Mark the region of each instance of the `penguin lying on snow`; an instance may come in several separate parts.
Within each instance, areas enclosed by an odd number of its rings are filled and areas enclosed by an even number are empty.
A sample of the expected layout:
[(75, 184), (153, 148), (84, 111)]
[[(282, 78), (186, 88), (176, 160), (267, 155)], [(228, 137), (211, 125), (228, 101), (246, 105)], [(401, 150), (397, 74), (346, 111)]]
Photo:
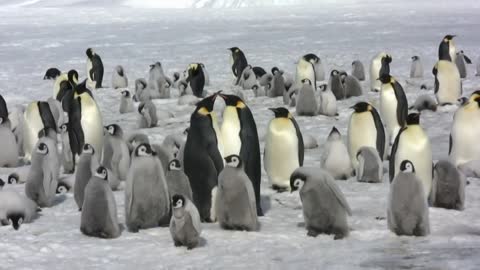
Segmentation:
[(172, 196), (172, 217), (170, 223), (170, 232), (175, 246), (187, 246), (188, 249), (192, 249), (198, 245), (200, 240), (200, 236), (202, 228), (201, 224), (200, 217), (198, 210), (195, 206), (189, 199), (182, 195), (176, 194)]
[(0, 225), (7, 225), (11, 224), (14, 229), (18, 230), (23, 223), (31, 223), (37, 216), (37, 212), (41, 211), (37, 207), (36, 203), (31, 200), (25, 196), (13, 191), (9, 191), (1, 189), (5, 183), (0, 178)]

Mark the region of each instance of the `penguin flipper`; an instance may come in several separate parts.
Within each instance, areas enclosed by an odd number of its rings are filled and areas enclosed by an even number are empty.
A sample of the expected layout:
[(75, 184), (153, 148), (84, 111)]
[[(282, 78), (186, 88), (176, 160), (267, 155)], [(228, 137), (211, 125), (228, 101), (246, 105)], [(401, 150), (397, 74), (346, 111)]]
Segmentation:
[(294, 118), (293, 117), (289, 119), (292, 121), (292, 122), (296, 130), (296, 134), (298, 139), (298, 147), (299, 163), (300, 167), (303, 166), (304, 156), (304, 146), (303, 137), (300, 129), (298, 124)]
[(389, 165), (389, 174), (390, 182), (391, 184), (395, 176), (395, 156), (397, 151), (400, 138), (401, 134), (407, 129), (407, 127), (403, 127), (399, 132), (396, 138), (395, 139), (394, 144), (393, 144), (390, 156)]
[(404, 91), (401, 85), (397, 82), (396, 81), (394, 87), (394, 91), (397, 101), (397, 121), (401, 128), (402, 127), (406, 125), (406, 120), (408, 113), (408, 102)]
[(467, 64), (472, 64), (472, 63), (471, 59), (464, 54), (463, 56)]
[(219, 152), (218, 148), (216, 144), (211, 143), (207, 148), (207, 152), (213, 163), (216, 169), (217, 177), (223, 169), (224, 166), (222, 158)]
[(386, 141), (385, 135), (385, 131), (381, 118), (376, 109), (372, 107), (371, 113), (373, 118), (377, 133), (376, 146), (377, 150), (382, 161), (383, 161), (385, 154), (386, 149), (385, 148), (385, 139)]
[(326, 181), (326, 185), (335, 196), (338, 201), (346, 211), (350, 217), (352, 215), (352, 211), (344, 195), (337, 185), (336, 186), (335, 180), (327, 179)]

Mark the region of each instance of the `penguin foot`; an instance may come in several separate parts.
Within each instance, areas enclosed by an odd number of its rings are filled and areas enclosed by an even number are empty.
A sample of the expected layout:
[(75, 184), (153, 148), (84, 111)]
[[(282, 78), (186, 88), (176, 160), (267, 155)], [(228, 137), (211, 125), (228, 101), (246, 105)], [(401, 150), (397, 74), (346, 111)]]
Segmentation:
[(317, 237), (319, 233), (316, 231), (312, 230), (308, 230), (307, 235), (308, 236), (313, 237)]
[(175, 247), (179, 247), (182, 246), (182, 243), (178, 241), (174, 241), (174, 245)]
[(337, 233), (336, 235), (335, 233), (334, 240), (340, 240), (344, 238), (346, 236), (342, 233)]
[(257, 207), (257, 216), (264, 216), (263, 209), (262, 211), (261, 207)]

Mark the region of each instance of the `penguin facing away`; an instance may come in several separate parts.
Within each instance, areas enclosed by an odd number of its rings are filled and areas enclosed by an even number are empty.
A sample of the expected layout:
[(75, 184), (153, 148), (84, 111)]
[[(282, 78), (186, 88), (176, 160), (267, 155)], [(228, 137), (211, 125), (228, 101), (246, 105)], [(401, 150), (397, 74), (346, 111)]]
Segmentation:
[(80, 231), (84, 234), (88, 236), (110, 239), (119, 237), (121, 233), (118, 221), (116, 204), (114, 195), (108, 183), (108, 176), (107, 169), (101, 166), (97, 168), (94, 176), (89, 180), (87, 185), (85, 188), (85, 199), (82, 207)]
[(370, 67), (370, 79), (371, 91), (375, 92), (379, 92), (381, 87), (381, 83), (378, 80), (381, 76), (386, 74), (390, 74), (390, 66), (389, 66), (392, 61), (392, 57), (388, 54), (384, 52), (382, 52), (373, 58)]
[(464, 175), (450, 162), (446, 160), (441, 160), (435, 165), (432, 186), (432, 190), (430, 198), (430, 204), (434, 207), (439, 207), (449, 209), (463, 210), (465, 201), (465, 192), (466, 180)]
[(89, 144), (85, 144), (83, 148), (82, 154), (80, 156), (76, 170), (75, 176), (74, 189), (74, 198), (80, 212), (82, 210), (82, 206), (84, 201), (85, 188), (92, 177), (95, 169), (99, 167), (99, 163), (96, 155), (95, 154), (95, 149)]
[(403, 160), (400, 165), (400, 171), (391, 184), (387, 212), (387, 221), (389, 229), (394, 233), (400, 236), (402, 235), (417, 236), (425, 236), (430, 233), (429, 214), (427, 199), (420, 180), (417, 178), (414, 164), (408, 160)]
[(86, 51), (87, 59), (87, 84), (90, 89), (95, 89), (102, 88), (103, 77), (104, 73), (104, 67), (100, 56), (94, 52), (92, 48), (88, 48)]
[(168, 165), (168, 168), (166, 172), (166, 179), (169, 193), (171, 198), (175, 195), (181, 195), (190, 200), (193, 198), (192, 191), (188, 177), (183, 171), (179, 160), (173, 158)]
[(410, 72), (410, 78), (423, 78), (423, 72), (424, 74), (423, 66), (421, 60), (419, 56), (414, 56), (410, 59), (412, 59), (412, 62)]
[(391, 76), (387, 74), (380, 77), (380, 81), (382, 82), (380, 98), (380, 110), (383, 122), (384, 122), (388, 136), (391, 140), (392, 143), (401, 128), (405, 126), (408, 112), (408, 103), (403, 87), (399, 84), (397, 80)]
[(382, 161), (376, 149), (372, 147), (361, 147), (357, 153), (358, 167), (357, 166), (356, 177), (358, 182), (377, 183), (381, 183), (383, 180), (383, 166)]
[(200, 64), (194, 63), (195, 64), (190, 64), (188, 68), (188, 74), (187, 81), (191, 89), (192, 89), (193, 95), (200, 98), (203, 97), (204, 91), (205, 82), (205, 78), (202, 67)]
[(242, 50), (241, 50), (237, 47), (233, 47), (228, 49), (231, 53), (230, 62), (233, 75), (235, 79), (235, 85), (238, 85), (239, 81), (240, 81), (242, 72), (247, 67), (248, 63), (246, 58)]
[(320, 169), (312, 167), (300, 167), (293, 172), (290, 178), (290, 186), (292, 192), (299, 190), (301, 201), (302, 201), (303, 213), (308, 236), (315, 237), (319, 234), (333, 234), (335, 240), (345, 238), (349, 233), (347, 215), (351, 216), (351, 210), (342, 192), (336, 184), (332, 176), (326, 172)]
[(327, 86), (327, 84), (323, 84), (319, 86), (320, 94), (320, 102), (318, 112), (318, 114), (320, 114), (328, 116), (333, 117), (338, 115), (337, 110), (337, 101), (335, 96), (332, 92)]
[(172, 196), (172, 217), (170, 223), (170, 233), (174, 242), (174, 246), (185, 246), (189, 249), (193, 249), (199, 244), (200, 240), (200, 236), (202, 229), (200, 218), (198, 210), (192, 202), (187, 198), (184, 195), (176, 194)]
[(420, 112), (424, 110), (428, 110), (435, 111), (437, 110), (437, 104), (435, 100), (429, 95), (419, 95), (415, 102), (409, 109), (414, 109)]
[(352, 62), (352, 76), (356, 77), (359, 81), (364, 81), (365, 79), (365, 73), (363, 64), (360, 60), (356, 60)]
[(323, 151), (322, 156), (320, 161), (321, 167), (324, 169), (334, 177), (334, 179), (346, 180), (352, 176), (353, 170), (351, 162), (347, 148), (343, 142), (341, 136), (340, 132), (334, 126), (329, 135)]
[(138, 107), (139, 117), (138, 124), (138, 128), (149, 128), (154, 127), (158, 124), (157, 111), (155, 104), (152, 101), (148, 100), (148, 101), (140, 103)]
[(127, 88), (128, 86), (128, 79), (125, 73), (124, 68), (120, 65), (117, 65), (112, 73), (112, 86), (114, 89), (123, 88)]
[(296, 109), (297, 115), (302, 116), (314, 116), (317, 114), (318, 108), (317, 102), (315, 96), (315, 92), (312, 83), (307, 79), (302, 79), (302, 86), (300, 89), (296, 102)]

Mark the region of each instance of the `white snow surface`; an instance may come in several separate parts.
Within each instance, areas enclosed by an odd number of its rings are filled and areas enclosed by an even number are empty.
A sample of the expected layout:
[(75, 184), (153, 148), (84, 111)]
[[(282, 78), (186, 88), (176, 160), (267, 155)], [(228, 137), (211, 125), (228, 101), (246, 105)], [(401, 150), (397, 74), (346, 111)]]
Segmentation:
[[(61, 2), (54, 0), (20, 2), (7, 0), (0, 4), (0, 91), (10, 106), (40, 99), (47, 99), (51, 93), (52, 81), (42, 81), (45, 70), (55, 66), (64, 71), (74, 68), (85, 78), (85, 48), (93, 47), (102, 57), (106, 72), (104, 85), (110, 85), (111, 73), (116, 65), (123, 65), (131, 83), (137, 78), (147, 76), (149, 64), (159, 60), (168, 74), (184, 69), (190, 62), (204, 62), (211, 78), (210, 92), (221, 90), (228, 92), (233, 89), (227, 48), (234, 46), (242, 48), (251, 64), (270, 70), (275, 65), (293, 75), (294, 63), (301, 55), (311, 52), (320, 55), (327, 72), (336, 67), (349, 71), (353, 60), (360, 59), (368, 70), (370, 59), (383, 49), (393, 56), (391, 71), (403, 84), (410, 104), (421, 94), (420, 84), (434, 85), (431, 70), (435, 61), (440, 40), (447, 34), (457, 34), (456, 45), (474, 60), (479, 54), (480, 4), (476, 0), (450, 1), (375, 1), (326, 4), (320, 8), (218, 9), (181, 10), (137, 9), (119, 6), (117, 1), (102, 0), (96, 9), (94, 1), (78, 0), (58, 6), (48, 4)], [(343, 240), (334, 241), (332, 236), (323, 235), (313, 238), (306, 236), (298, 193), (276, 193), (269, 189), (267, 178), (263, 170), (262, 202), (266, 215), (260, 218), (261, 228), (259, 232), (235, 232), (221, 230), (217, 224), (204, 224), (203, 245), (191, 251), (174, 247), (167, 227), (143, 230), (135, 234), (124, 230), (118, 239), (104, 240), (83, 236), (79, 230), (80, 216), (72, 195), (58, 196), (58, 203), (52, 208), (43, 209), (40, 217), (31, 224), (24, 224), (18, 232), (10, 226), (0, 227), (0, 269), (336, 269), (478, 269), (480, 262), (480, 182), (476, 179), (469, 179), (471, 183), (466, 189), (466, 210), (458, 211), (430, 208), (431, 235), (424, 237), (399, 237), (388, 231), (386, 221), (375, 217), (385, 217), (388, 188), (387, 173), (382, 184), (357, 183), (354, 179), (337, 182), (354, 212), (349, 219), (350, 236)], [(366, 96), (338, 102), (339, 116), (335, 118), (322, 117), (296, 117), (302, 132), (314, 136), (322, 145), (333, 125), (345, 136), (352, 105), (362, 99), (378, 103), (378, 94), (369, 92), (367, 82), (361, 82)], [(421, 121), (432, 142), (434, 160), (447, 159), (449, 134), (455, 107), (435, 112), (422, 112)], [(159, 110), (173, 112), (175, 118), (169, 119), (166, 125), (145, 130), (153, 142), (161, 142), (166, 135), (181, 132), (187, 127), (193, 106), (177, 106), (177, 100), (154, 100)], [(135, 130), (136, 114), (118, 114), (120, 92), (106, 87), (94, 93), (103, 113), (105, 124), (118, 123), (128, 132)], [(282, 98), (271, 99), (263, 97), (247, 101), (254, 114), (260, 137), (264, 136), (268, 122), (274, 116), (266, 108), (282, 105)], [(421, 56), (425, 69), (425, 79), (408, 80), (410, 59), (413, 55)], [(474, 77), (474, 65), (470, 65), (468, 77), (463, 82), (465, 96), (480, 87), (480, 77)], [(321, 148), (306, 151), (305, 166), (319, 166)], [(124, 191), (115, 191), (120, 220), (124, 224)], [(0, 176), (4, 179), (13, 169), (0, 169)], [(24, 185), (9, 186), (5, 188), (23, 192)]]

